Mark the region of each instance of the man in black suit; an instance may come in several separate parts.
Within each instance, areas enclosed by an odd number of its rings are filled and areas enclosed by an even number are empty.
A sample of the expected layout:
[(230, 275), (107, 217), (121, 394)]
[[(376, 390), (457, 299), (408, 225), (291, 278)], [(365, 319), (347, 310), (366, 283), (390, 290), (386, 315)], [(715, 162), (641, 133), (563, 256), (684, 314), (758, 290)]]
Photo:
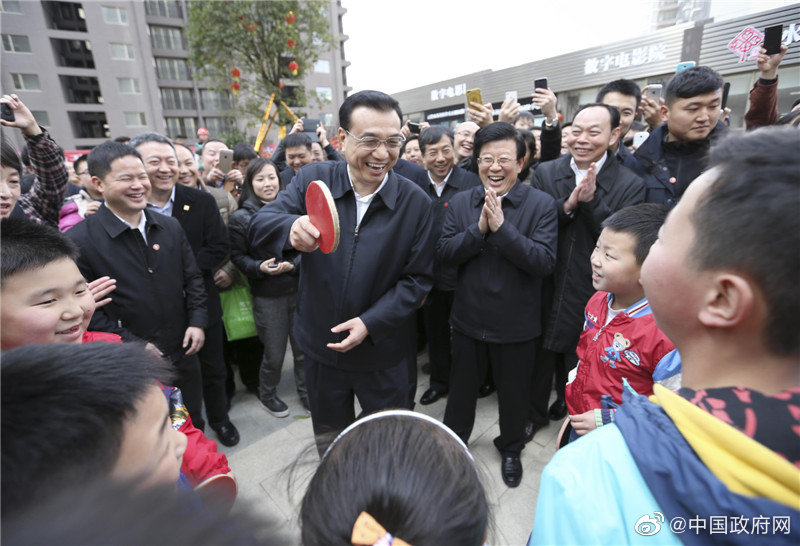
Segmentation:
[[(599, 103), (584, 105), (576, 114), (566, 138), (569, 152), (558, 159), (540, 164), (534, 173), (533, 186), (546, 192), (557, 201), (559, 225), (557, 262), (553, 280), (553, 290), (546, 289), (545, 301), (553, 297), (550, 306), (545, 302), (545, 327), (539, 361), (532, 384), (531, 403), (525, 441), (530, 440), (538, 429), (546, 425), (549, 419), (561, 420), (566, 414), (564, 391), (568, 373), (577, 363), (576, 349), (583, 326), (585, 306), (595, 291), (592, 285), (590, 257), (601, 230), (601, 223), (614, 212), (627, 206), (645, 202), (645, 185), (637, 175), (617, 160), (612, 149), (620, 137), (620, 112), (616, 107)], [(548, 411), (547, 407), (554, 368), (556, 377), (556, 400)]]
[(205, 344), (198, 354), (201, 363), (204, 401), (210, 425), (224, 445), (230, 446), (238, 444), (239, 434), (227, 415), (227, 395), (225, 389), (226, 371), (222, 347), (223, 339), (222, 311), (218, 291), (213, 279), (214, 274), (225, 261), (229, 253), (227, 231), (216, 204), (216, 200), (210, 194), (177, 184), (179, 171), (176, 152), (172, 143), (164, 136), (156, 133), (144, 133), (131, 140), (131, 145), (141, 154), (152, 188), (148, 201), (148, 210), (177, 219), (183, 228), (203, 276), (207, 298), (208, 323), (205, 333)]
[[(421, 397), (420, 404), (429, 405), (446, 395), (449, 389), (449, 380), (451, 365), (450, 329), (449, 320), (456, 286), (457, 268), (442, 264), (438, 255), (434, 260), (434, 270), (435, 282), (423, 308), (431, 372), (429, 387)], [(454, 139), (452, 133), (443, 126), (433, 126), (423, 130), (419, 138), (419, 144), (426, 170), (426, 182), (422, 189), (430, 196), (433, 215), (434, 236), (437, 241), (440, 236), (449, 200), (458, 192), (481, 185), (480, 177), (455, 165)]]
[(201, 366), (196, 355), (206, 339), (203, 329), (207, 325), (206, 296), (201, 274), (186, 236), (176, 220), (145, 210), (151, 185), (140, 156), (136, 150), (122, 143), (106, 142), (91, 151), (88, 158), (88, 165), (94, 183), (102, 194), (105, 203), (97, 212), (66, 233), (80, 248), (78, 266), (85, 278), (90, 280), (107, 275), (117, 280), (112, 302), (95, 311), (90, 324), (90, 330), (117, 333), (125, 341), (145, 341), (148, 347), (173, 363), (177, 373), (175, 383), (180, 389), (196, 427), (203, 429)]

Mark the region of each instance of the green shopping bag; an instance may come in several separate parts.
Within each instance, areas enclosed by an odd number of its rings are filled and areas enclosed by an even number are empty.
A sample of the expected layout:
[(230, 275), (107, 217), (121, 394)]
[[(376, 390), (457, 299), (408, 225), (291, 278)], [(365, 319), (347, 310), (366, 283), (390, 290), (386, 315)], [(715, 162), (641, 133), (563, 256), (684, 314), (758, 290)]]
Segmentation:
[(223, 315), (222, 318), (227, 338), (230, 341), (257, 336), (257, 331), (253, 315), (252, 297), (250, 292), (249, 285), (245, 284), (236, 284), (229, 289), (219, 293)]

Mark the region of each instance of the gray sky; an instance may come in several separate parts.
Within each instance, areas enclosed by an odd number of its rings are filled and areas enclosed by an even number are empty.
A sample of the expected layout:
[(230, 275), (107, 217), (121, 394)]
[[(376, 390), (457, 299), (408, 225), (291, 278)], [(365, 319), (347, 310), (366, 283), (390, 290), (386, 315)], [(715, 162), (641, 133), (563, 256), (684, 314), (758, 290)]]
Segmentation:
[[(350, 38), (345, 44), (345, 56), (352, 64), (347, 69), (348, 84), (356, 91), (370, 88), (393, 93), (485, 69), (497, 70), (578, 50), (647, 34), (650, 30), (654, 2), (643, 0), (565, 0), (545, 1), (523, 0), (493, 0), (476, 2), (472, 0), (341, 0), (347, 11), (343, 19), (344, 32)], [(783, 0), (712, 0), (711, 15), (717, 21), (794, 3)]]

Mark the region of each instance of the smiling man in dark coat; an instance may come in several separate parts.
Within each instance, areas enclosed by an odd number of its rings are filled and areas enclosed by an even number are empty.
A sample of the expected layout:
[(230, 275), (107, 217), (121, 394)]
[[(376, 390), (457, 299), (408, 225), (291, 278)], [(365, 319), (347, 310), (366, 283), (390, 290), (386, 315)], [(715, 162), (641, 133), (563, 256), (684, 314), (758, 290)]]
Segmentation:
[[(302, 252), (296, 319), (294, 325), (295, 338), (305, 354), (305, 372), (313, 425), (320, 451), (327, 445), (321, 434), (341, 430), (355, 419), (354, 396), (365, 413), (389, 407), (408, 407), (408, 359), (416, 358), (415, 313), (433, 285), (433, 244), (430, 200), (417, 185), (391, 171), (398, 157), (403, 138), (400, 132), (402, 115), (398, 102), (378, 91), (365, 91), (349, 96), (341, 106), (339, 136), (346, 162), (318, 162), (301, 168), (284, 193), (253, 216), (247, 235), (265, 258), (280, 256), (283, 250), (292, 247)], [(318, 230), (311, 224), (305, 206), (305, 193), (310, 182), (321, 179), (330, 189), (342, 228), (337, 251), (324, 255), (317, 247)]]

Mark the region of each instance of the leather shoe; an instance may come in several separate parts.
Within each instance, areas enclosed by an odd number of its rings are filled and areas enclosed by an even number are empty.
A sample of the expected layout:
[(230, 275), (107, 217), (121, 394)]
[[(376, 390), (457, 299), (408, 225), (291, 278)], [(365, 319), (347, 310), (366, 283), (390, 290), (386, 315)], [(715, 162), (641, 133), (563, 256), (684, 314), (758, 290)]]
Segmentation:
[(519, 456), (504, 456), (502, 462), (502, 475), (504, 483), (511, 488), (516, 487), (520, 484), (523, 472), (521, 462)]
[(548, 416), (550, 420), (557, 421), (563, 419), (567, 414), (567, 407), (565, 401), (561, 399), (557, 399), (550, 407), (548, 411)]
[(420, 405), (429, 405), (437, 401), (443, 397), (447, 395), (447, 391), (443, 391), (429, 388), (423, 394), (420, 400)]
[(480, 387), (478, 397), (480, 398), (484, 398), (489, 396), (496, 391), (496, 387), (491, 384), (485, 384)]
[(543, 426), (538, 426), (532, 422), (528, 421), (525, 426), (524, 433), (524, 439), (525, 443), (529, 443), (533, 439), (535, 435)]
[(231, 447), (237, 445), (241, 439), (238, 430), (229, 420), (228, 422), (217, 427), (212, 427), (212, 428), (218, 437), (220, 443), (226, 446)]

